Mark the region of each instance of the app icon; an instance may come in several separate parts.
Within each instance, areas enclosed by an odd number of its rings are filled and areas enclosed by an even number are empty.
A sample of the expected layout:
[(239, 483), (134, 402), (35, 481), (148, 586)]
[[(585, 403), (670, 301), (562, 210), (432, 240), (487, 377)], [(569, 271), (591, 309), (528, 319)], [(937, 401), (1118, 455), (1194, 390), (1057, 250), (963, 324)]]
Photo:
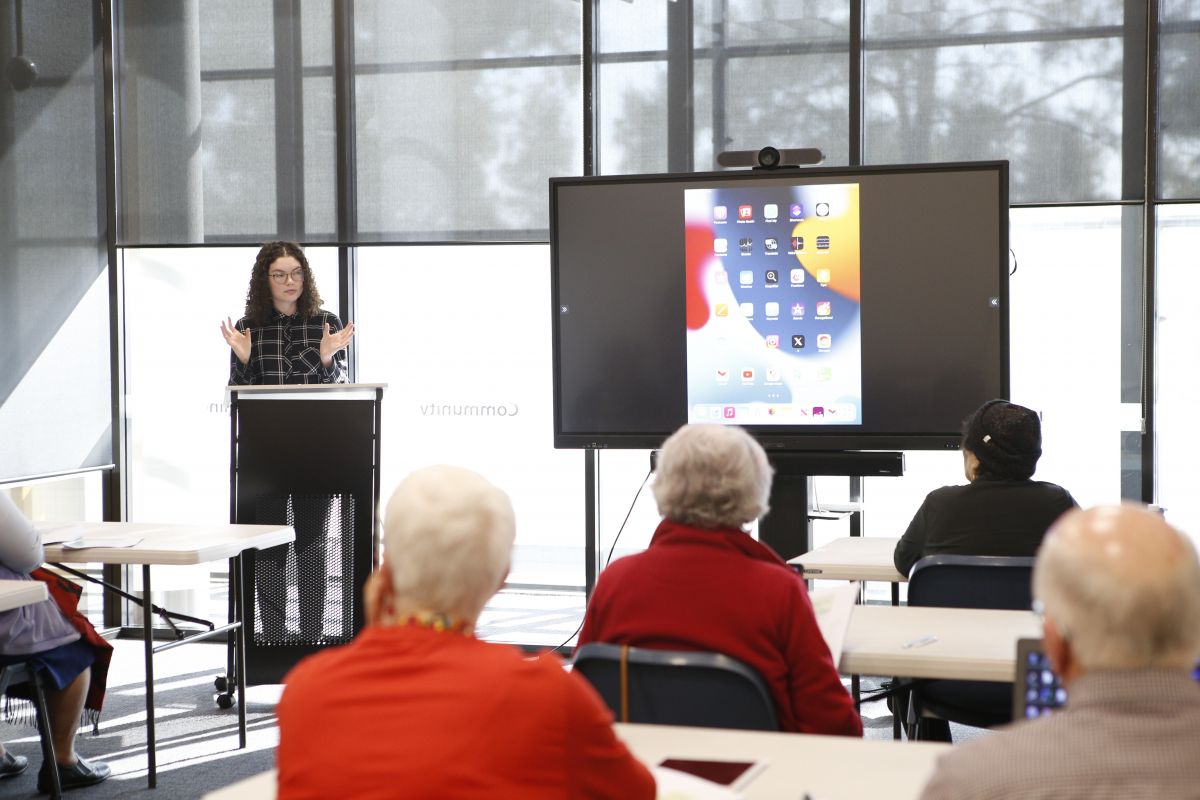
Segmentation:
[(791, 315), (793, 319), (803, 318), (805, 312), (805, 308), (804, 304), (797, 302), (791, 304)]
[(831, 277), (830, 270), (826, 268), (818, 269), (816, 275), (818, 283), (825, 285), (829, 283)]
[(725, 406), (723, 410), (724, 418), (729, 419), (735, 418), (736, 412), (735, 407), (731, 406)]
[(779, 311), (780, 307), (778, 302), (767, 302), (764, 306), (764, 313), (767, 318), (775, 318), (779, 316)]
[(803, 206), (799, 203), (792, 203), (789, 207), (789, 215), (792, 220), (797, 220), (803, 218)]
[(819, 381), (827, 382), (832, 380), (832, 368), (828, 367), (823, 367), (818, 369), (817, 373), (817, 377)]
[(716, 238), (714, 241), (714, 252), (718, 254), (723, 254), (727, 252), (727, 240), (723, 238)]
[(793, 251), (800, 251), (804, 249), (804, 237), (796, 236), (791, 238), (791, 247)]
[(816, 240), (816, 246), (818, 250), (826, 250), (830, 249), (830, 236), (818, 236)]
[(752, 238), (739, 238), (739, 246), (741, 254), (750, 254), (752, 251)]
[(764, 245), (765, 251), (770, 252), (776, 252), (778, 249), (778, 242), (776, 238), (766, 238), (764, 241)]
[(708, 417), (708, 412), (709, 410), (707, 406), (703, 404), (698, 404), (694, 406), (693, 413), (694, 418), (704, 419)]
[[(780, 378), (780, 374), (778, 368), (767, 368), (765, 380), (771, 382), (779, 382)], [(770, 408), (769, 413), (773, 414), (776, 409)]]
[[(778, 411), (776, 407), (770, 406), (767, 411), (768, 416), (773, 416), (777, 415)], [(770, 370), (768, 370), (768, 380), (770, 380)]]
[(764, 204), (763, 211), (765, 219), (774, 219), (778, 217), (778, 205), (773, 203)]
[(803, 268), (794, 268), (790, 270), (790, 281), (792, 286), (799, 286), (804, 284), (806, 270)]
[(817, 203), (815, 207), (815, 212), (817, 216), (821, 217), (825, 217), (829, 215), (830, 211), (828, 203), (821, 202), (823, 203)]
[(753, 382), (755, 378), (755, 370), (752, 368), (743, 368), (741, 371), (741, 377), (743, 382)]
[(764, 282), (766, 286), (777, 286), (779, 282), (779, 275), (778, 270), (766, 270), (764, 276)]
[(748, 220), (753, 218), (753, 210), (752, 206), (747, 204), (748, 205), (740, 205), (738, 209), (738, 217), (742, 220)]
[(727, 317), (729, 312), (728, 304), (724, 303), (716, 303), (715, 306), (715, 316), (720, 317)]
[(722, 269), (714, 271), (713, 275), (715, 283), (719, 285), (726, 285), (728, 281), (728, 273)]
[(752, 318), (754, 313), (754, 307), (752, 302), (744, 302), (740, 304), (740, 312), (743, 317), (748, 318)]
[(717, 368), (715, 371), (715, 376), (718, 381), (723, 382), (729, 380), (729, 372), (728, 368)]
[(792, 346), (793, 349), (803, 349), (805, 346), (805, 336), (800, 334), (794, 334), (791, 336)]
[(816, 305), (816, 314), (818, 318), (826, 318), (831, 316), (831, 301), (818, 301)]
[(727, 207), (723, 205), (713, 207), (713, 215), (715, 221), (723, 221), (727, 220)]
[(831, 334), (824, 333), (817, 336), (817, 346), (819, 350), (827, 350), (831, 348)]
[(748, 287), (753, 285), (753, 270), (741, 270), (739, 273), (739, 282), (741, 286)]
[(770, 334), (765, 337), (766, 347), (776, 349), (779, 347), (779, 336), (776, 334)]
[(814, 406), (812, 409), (812, 417), (824, 417), (824, 407), (820, 406)]

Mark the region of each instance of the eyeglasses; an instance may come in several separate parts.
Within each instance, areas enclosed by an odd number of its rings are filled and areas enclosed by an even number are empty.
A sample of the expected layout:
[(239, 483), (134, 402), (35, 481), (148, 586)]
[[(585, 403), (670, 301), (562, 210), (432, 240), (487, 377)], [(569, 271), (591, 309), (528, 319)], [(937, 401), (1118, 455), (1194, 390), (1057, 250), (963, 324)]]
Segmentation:
[(297, 283), (302, 283), (304, 279), (304, 272), (302, 268), (298, 268), (288, 272), (276, 271), (269, 273), (270, 278), (276, 283), (281, 284), (287, 283), (289, 279)]

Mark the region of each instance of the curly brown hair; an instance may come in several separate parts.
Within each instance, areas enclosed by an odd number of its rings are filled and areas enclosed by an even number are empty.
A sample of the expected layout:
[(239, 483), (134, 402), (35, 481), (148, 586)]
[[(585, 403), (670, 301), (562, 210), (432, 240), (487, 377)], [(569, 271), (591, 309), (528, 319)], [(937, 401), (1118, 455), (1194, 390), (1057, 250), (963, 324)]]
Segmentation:
[(297, 243), (285, 241), (272, 241), (263, 245), (257, 255), (253, 267), (246, 299), (245, 317), (256, 326), (264, 325), (270, 320), (275, 310), (268, 274), (270, 267), (277, 259), (287, 256), (294, 257), (300, 264), (304, 274), (302, 291), (297, 301), (297, 313), (302, 318), (314, 316), (319, 312), (322, 301), (310, 267), (303, 251)]

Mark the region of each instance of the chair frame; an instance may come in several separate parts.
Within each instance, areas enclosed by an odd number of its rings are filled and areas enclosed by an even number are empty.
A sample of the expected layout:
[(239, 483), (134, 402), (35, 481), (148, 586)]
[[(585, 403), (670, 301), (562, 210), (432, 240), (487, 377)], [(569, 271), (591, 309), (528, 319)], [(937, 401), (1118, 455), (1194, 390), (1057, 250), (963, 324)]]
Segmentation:
[(10, 686), (28, 682), (33, 686), (33, 699), (40, 738), (43, 761), (43, 765), (50, 764), (51, 790), (50, 797), (54, 800), (60, 800), (62, 793), (61, 782), (57, 767), (48, 710), (42, 678), (38, 669), (32, 662), (19, 662), (0, 666), (0, 697), (4, 694)]
[[(909, 577), (908, 604), (914, 606), (1021, 610), (1030, 608), (1031, 598), (1030, 585), (1035, 557), (977, 556), (938, 554), (923, 557), (914, 566)], [(913, 738), (924, 739), (929, 727), (926, 712), (934, 714), (932, 718), (958, 722), (976, 727), (992, 727), (1012, 719), (1001, 719), (987, 712), (942, 704), (922, 697), (921, 688), (928, 683), (958, 684), (960, 689), (969, 691), (973, 683), (981, 690), (990, 687), (991, 683), (964, 681), (915, 681), (912, 686), (909, 707), (910, 730), (916, 730)], [(926, 582), (932, 578), (929, 570), (958, 570), (975, 575), (969, 592), (962, 596), (947, 597), (927, 588)], [(984, 576), (1017, 580), (1011, 583), (990, 583)], [(1011, 696), (1011, 683), (1005, 695)], [(1019, 589), (1020, 599), (1013, 595)], [(1020, 580), (1023, 574), (1029, 580)]]
[[(780, 731), (774, 700), (760, 674), (747, 664), (720, 653), (653, 649), (593, 641), (578, 648), (573, 661), (574, 668), (595, 687), (619, 721), (627, 722)], [(659, 691), (668, 688), (677, 693), (675, 707), (668, 701), (656, 706), (652, 699), (656, 683)], [(736, 706), (722, 705), (720, 699), (722, 689), (739, 696)], [(690, 699), (686, 704), (677, 702), (686, 696)]]

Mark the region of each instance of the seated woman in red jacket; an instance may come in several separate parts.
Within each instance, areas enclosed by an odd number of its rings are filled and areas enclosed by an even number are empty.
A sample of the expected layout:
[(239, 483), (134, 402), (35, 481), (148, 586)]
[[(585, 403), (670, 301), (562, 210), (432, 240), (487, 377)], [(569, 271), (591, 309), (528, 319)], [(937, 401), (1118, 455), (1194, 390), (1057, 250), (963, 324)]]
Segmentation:
[(744, 528), (766, 512), (773, 472), (760, 445), (741, 428), (712, 425), (689, 425), (667, 438), (659, 457), (653, 492), (663, 518), (646, 551), (614, 561), (600, 576), (587, 610), (578, 644), (596, 641), (650, 648), (719, 652), (748, 664), (761, 675), (774, 697), (781, 729), (788, 731), (862, 736), (862, 725), (818, 628), (804, 582), (777, 554), (751, 537)]
[(442, 465), (419, 470), (402, 482), (388, 504), (384, 521), (384, 562), (368, 581), (364, 595), (367, 626), (352, 643), (308, 657), (289, 673), (277, 711), (280, 733), (277, 755), (278, 798), (385, 797), (442, 798), (654, 798), (655, 780), (614, 735), (611, 714), (586, 680), (565, 671), (556, 656), (530, 658), (513, 646), (483, 643), (473, 636), (476, 618), (507, 576), (514, 537), (514, 516), (508, 497), (476, 473)]

